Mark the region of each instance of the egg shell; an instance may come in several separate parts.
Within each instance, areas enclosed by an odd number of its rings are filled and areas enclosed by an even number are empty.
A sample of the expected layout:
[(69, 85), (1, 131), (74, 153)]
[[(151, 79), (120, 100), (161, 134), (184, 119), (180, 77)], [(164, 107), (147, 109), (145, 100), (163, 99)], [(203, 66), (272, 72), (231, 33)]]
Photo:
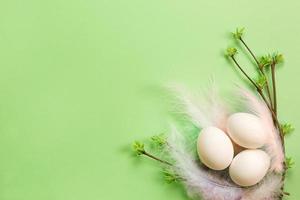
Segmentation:
[(232, 143), (229, 137), (221, 130), (215, 127), (209, 127), (202, 129), (202, 130), (198, 138), (197, 144), (197, 148), (199, 157), (203, 164), (212, 169), (217, 170), (222, 170), (228, 167), (230, 164), (232, 160), (234, 155), (234, 151)]
[(266, 130), (263, 125), (260, 118), (252, 114), (246, 113), (236, 113), (231, 115), (228, 119), (227, 124), (227, 131), (232, 140), (239, 145), (246, 148), (254, 149), (262, 147), (266, 142), (267, 138), (267, 134)]
[(270, 166), (270, 158), (267, 153), (261, 150), (245, 150), (238, 154), (233, 160), (229, 168), (229, 173), (232, 180), (237, 184), (241, 186), (251, 186), (256, 184), (261, 181), (268, 171), (268, 170)]

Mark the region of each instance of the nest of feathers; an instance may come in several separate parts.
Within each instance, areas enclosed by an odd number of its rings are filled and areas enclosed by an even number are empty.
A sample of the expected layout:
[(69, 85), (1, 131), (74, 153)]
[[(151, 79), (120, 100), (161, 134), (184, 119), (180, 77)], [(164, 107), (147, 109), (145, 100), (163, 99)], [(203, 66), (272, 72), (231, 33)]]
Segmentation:
[[(185, 186), (188, 196), (194, 199), (211, 200), (281, 200), (284, 195), (289, 195), (284, 190), (284, 185), (286, 173), (292, 162), (290, 158), (286, 158), (285, 151), (284, 138), (288, 133), (293, 131), (293, 127), (289, 124), (281, 124), (278, 119), (277, 106), (276, 78), (275, 73), (276, 66), (283, 62), (283, 56), (277, 53), (273, 54), (269, 54), (258, 59), (243, 39), (244, 33), (244, 29), (238, 29), (233, 33), (233, 37), (239, 41), (252, 57), (257, 66), (258, 78), (253, 80), (241, 66), (236, 59), (237, 52), (237, 48), (227, 48), (227, 55), (249, 83), (253, 90), (239, 87), (226, 100), (219, 92), (215, 84), (212, 84), (205, 93), (195, 95), (191, 93), (183, 86), (175, 85), (168, 87), (176, 101), (174, 105), (176, 115), (183, 117), (198, 130), (191, 134), (189, 130), (177, 128), (175, 125), (171, 125), (170, 133), (165, 136), (156, 136), (151, 139), (160, 146), (160, 155), (163, 157), (158, 157), (146, 151), (143, 143), (139, 142), (135, 142), (133, 146), (137, 154), (146, 156), (163, 164), (167, 170), (167, 179), (173, 181), (180, 181)], [(249, 113), (258, 117), (261, 124), (266, 132), (266, 139), (264, 144), (259, 148), (269, 156), (270, 161), (263, 177), (258, 183), (246, 187), (236, 183), (230, 176), (228, 168), (220, 171), (210, 169), (198, 158), (196, 146), (199, 130), (209, 127), (215, 127), (227, 134), (228, 130), (226, 124), (230, 115), (239, 111)]]
[[(193, 150), (195, 138), (191, 140), (191, 136), (183, 131), (180, 131), (173, 125), (167, 139), (167, 145), (165, 145), (165, 150), (171, 157), (174, 163), (171, 168), (180, 177), (186, 188), (189, 195), (194, 198), (199, 197), (205, 200), (275, 200), (280, 199), (283, 195), (283, 186), (285, 167), (284, 163), (285, 159), (281, 138), (278, 130), (274, 125), (272, 115), (263, 101), (257, 96), (247, 89), (239, 88), (235, 98), (240, 100), (245, 112), (251, 113), (259, 117), (268, 131), (267, 143), (263, 146), (263, 150), (265, 150), (271, 158), (271, 163), (267, 174), (264, 179), (254, 186), (248, 187), (242, 187), (234, 183), (230, 178), (227, 170), (223, 171), (218, 171), (212, 170), (204, 166), (195, 154)], [(186, 89), (179, 87), (173, 87), (173, 91), (177, 94), (178, 101), (177, 108), (181, 108), (180, 113), (188, 118), (199, 129), (206, 127), (214, 126), (226, 132), (226, 122), (228, 118), (234, 111), (230, 111), (229, 106), (224, 104), (224, 102), (217, 93), (216, 89), (211, 88), (205, 98), (201, 100), (193, 95), (189, 94)]]

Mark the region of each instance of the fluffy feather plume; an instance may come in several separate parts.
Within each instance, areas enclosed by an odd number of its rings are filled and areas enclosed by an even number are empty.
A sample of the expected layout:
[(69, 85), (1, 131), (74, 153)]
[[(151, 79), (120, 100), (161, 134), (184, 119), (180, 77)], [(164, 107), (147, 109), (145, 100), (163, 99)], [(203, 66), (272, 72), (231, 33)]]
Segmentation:
[(249, 111), (261, 118), (263, 124), (266, 129), (268, 136), (267, 142), (265, 146), (265, 149), (270, 156), (271, 156), (272, 160), (270, 168), (271, 171), (274, 171), (279, 173), (283, 171), (284, 154), (280, 138), (279, 133), (273, 122), (272, 115), (269, 110), (265, 103), (256, 96), (249, 91), (245, 89), (240, 89), (240, 93), (244, 100), (247, 107)]
[(208, 92), (204, 94), (202, 98), (196, 95), (189, 93), (187, 89), (182, 86), (178, 85), (172, 85), (167, 88), (173, 93), (179, 104), (176, 107), (176, 109), (179, 109), (181, 113), (185, 115), (191, 120), (193, 124), (199, 128), (207, 127), (210, 126), (214, 126), (219, 128), (224, 131), (226, 130), (226, 121), (229, 113), (227, 108), (221, 99), (218, 94), (217, 88), (212, 84)]
[(281, 175), (271, 172), (258, 184), (252, 187), (246, 188), (239, 187), (231, 181), (229, 177), (221, 176), (219, 172), (213, 172), (201, 166), (194, 157), (192, 153), (188, 150), (190, 146), (184, 136), (172, 125), (172, 130), (168, 140), (167, 150), (175, 162), (174, 170), (183, 180), (189, 196), (193, 198), (201, 198), (204, 200), (278, 200), (281, 194), (282, 179)]
[[(182, 135), (173, 125), (168, 140), (167, 150), (175, 162), (174, 170), (182, 178), (190, 197), (199, 197), (205, 200), (277, 200), (281, 194), (282, 179), (281, 175), (273, 172), (281, 172), (283, 168), (282, 163), (284, 157), (280, 140), (276, 128), (274, 127), (271, 114), (265, 104), (256, 96), (247, 90), (241, 89), (239, 93), (243, 99), (248, 111), (260, 117), (268, 131), (268, 141), (266, 146), (266, 150), (272, 158), (271, 169), (269, 174), (258, 184), (254, 186), (246, 188), (235, 185), (228, 176), (224, 175), (228, 172), (213, 172), (213, 171), (201, 166), (201, 163), (195, 157), (194, 153), (190, 151), (191, 145), (186, 135)], [(175, 91), (177, 99), (181, 101), (179, 105), (182, 106), (183, 114), (187, 115), (192, 122), (199, 128), (210, 126), (215, 126), (225, 130), (226, 121), (229, 113), (227, 108), (219, 97), (216, 89), (209, 90), (208, 98), (199, 100), (186, 91), (183, 87), (177, 86), (172, 86), (172, 91)]]
[(245, 191), (242, 200), (275, 200), (279, 199), (280, 195), (282, 194), (281, 190), (282, 184), (282, 176), (278, 174), (272, 173), (270, 173), (256, 186), (250, 188), (246, 190)]
[(177, 131), (175, 127), (172, 127), (171, 133), (168, 139), (168, 150), (171, 156), (175, 160), (175, 165), (174, 169), (178, 175), (182, 178), (185, 185), (188, 193), (190, 197), (201, 197), (205, 200), (241, 200), (243, 193), (243, 189), (231, 183), (229, 179), (222, 178), (215, 175), (211, 174), (205, 169), (200, 166), (195, 160), (192, 153), (187, 150), (189, 145), (186, 142), (185, 138)]

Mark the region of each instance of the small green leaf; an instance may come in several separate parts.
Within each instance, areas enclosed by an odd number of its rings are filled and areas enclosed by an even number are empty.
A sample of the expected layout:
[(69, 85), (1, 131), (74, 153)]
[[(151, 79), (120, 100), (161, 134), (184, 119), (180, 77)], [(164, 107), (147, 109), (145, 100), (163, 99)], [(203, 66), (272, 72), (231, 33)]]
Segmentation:
[(272, 62), (272, 60), (273, 60), (271, 55), (265, 55), (267, 56), (263, 56), (261, 57), (259, 62), (261, 67), (264, 68), (262, 67), (267, 67), (271, 66)]
[(160, 147), (164, 146), (166, 143), (166, 138), (164, 134), (158, 134), (160, 135), (156, 135), (151, 137), (151, 141), (156, 145)]
[(291, 157), (286, 157), (286, 162), (285, 160), (287, 169), (293, 168), (292, 167), (295, 163)]
[(263, 67), (268, 67), (275, 63), (275, 64), (279, 64), (283, 62), (284, 60), (284, 58), (282, 54), (276, 53), (271, 54), (273, 55), (269, 54), (261, 57), (259, 63), (260, 61), (260, 65), (263, 69)]
[(239, 39), (241, 39), (244, 34), (245, 28), (236, 28), (236, 31), (232, 33), (234, 38)]
[(181, 179), (179, 175), (177, 174), (172, 170), (168, 169), (164, 169), (163, 173), (164, 175), (165, 180), (168, 184), (169, 183), (177, 182)]
[(266, 76), (262, 75), (258, 75), (260, 76), (256, 79), (256, 83), (259, 88), (262, 89), (265, 87), (267, 80)]
[(231, 57), (232, 57), (237, 54), (237, 49), (233, 47), (229, 47), (228, 49), (227, 47), (227, 55)]
[(283, 55), (278, 53), (274, 53), (273, 56), (273, 61), (277, 64), (285, 62), (284, 61), (284, 59)]
[(138, 155), (141, 155), (145, 153), (145, 151), (144, 146), (145, 146), (142, 142), (136, 141), (132, 144), (132, 148), (134, 152)]
[(285, 136), (292, 133), (295, 129), (292, 125), (293, 124), (287, 123), (283, 123), (285, 124), (281, 124), (280, 127), (283, 134)]

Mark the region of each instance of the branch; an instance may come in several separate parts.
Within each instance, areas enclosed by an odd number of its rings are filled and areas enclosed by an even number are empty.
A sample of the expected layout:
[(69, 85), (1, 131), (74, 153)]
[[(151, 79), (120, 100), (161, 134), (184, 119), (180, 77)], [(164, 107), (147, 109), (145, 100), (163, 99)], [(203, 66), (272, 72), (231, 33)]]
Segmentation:
[(239, 69), (244, 75), (252, 84), (256, 89), (262, 98), (263, 100), (266, 104), (270, 111), (273, 112), (272, 108), (266, 98), (264, 94), (261, 89), (249, 76), (238, 63), (234, 57), (235, 56), (230, 56), (236, 65)]
[(141, 155), (144, 155), (152, 159), (167, 165), (172, 166), (174, 165), (169, 162), (161, 159), (145, 151), (141, 153), (143, 154)]
[(231, 58), (239, 69), (252, 84), (253, 84), (257, 91), (260, 95), (267, 106), (272, 115), (273, 120), (275, 125), (278, 129), (280, 134), (280, 137), (282, 141), (283, 147), (284, 145), (284, 136), (280, 127), (280, 124), (276, 114), (267, 100), (264, 94), (260, 88), (258, 86), (249, 76), (243, 69), (236, 60), (232, 54)]
[(238, 63), (235, 58), (234, 56), (230, 56), (231, 58), (239, 69), (243, 74), (253, 85), (257, 90), (261, 90), (260, 89), (258, 86), (249, 76)]
[(277, 116), (277, 99), (276, 84), (275, 69), (275, 62), (272, 62), (271, 67), (272, 78), (273, 90), (274, 107), (275, 116), (276, 114)]
[(258, 60), (254, 54), (248, 46), (244, 41), (241, 36), (240, 38), (239, 36), (239, 39), (243, 44), (252, 56), (259, 67), (260, 67), (260, 64)]
[[(237, 38), (239, 39), (246, 48), (251, 55), (255, 61), (257, 65), (259, 70), (263, 76), (266, 76), (260, 63), (257, 58), (249, 47), (243, 39), (242, 37)], [(266, 87), (267, 93), (271, 107), (273, 108), (273, 104), (271, 95), (269, 83), (268, 79), (266, 79)]]
[(132, 148), (134, 152), (138, 155), (144, 155), (152, 159), (167, 165), (172, 166), (174, 165), (170, 163), (155, 156), (149, 153), (145, 150), (145, 146), (144, 143), (137, 141), (136, 141), (132, 144)]

